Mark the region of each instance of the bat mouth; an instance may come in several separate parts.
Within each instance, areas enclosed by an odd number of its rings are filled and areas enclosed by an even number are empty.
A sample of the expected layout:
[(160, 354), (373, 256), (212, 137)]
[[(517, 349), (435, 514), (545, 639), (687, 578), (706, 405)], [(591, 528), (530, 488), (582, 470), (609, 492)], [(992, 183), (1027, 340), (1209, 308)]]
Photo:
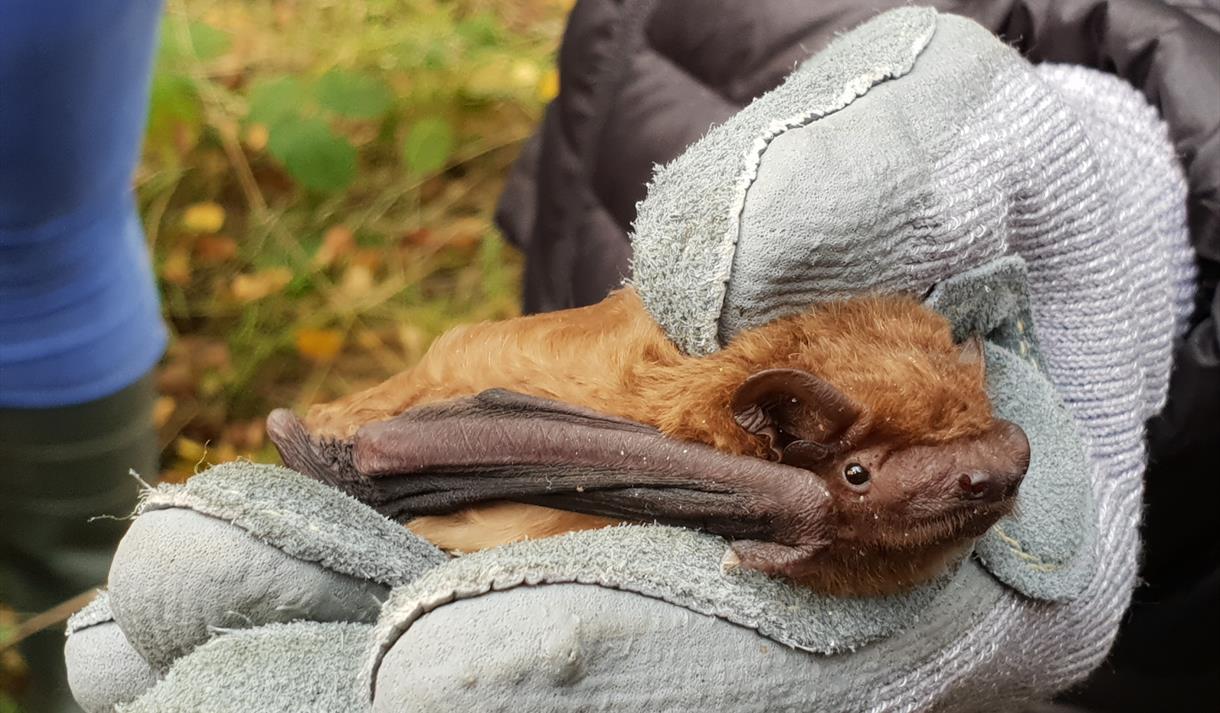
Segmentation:
[(923, 528), (930, 532), (944, 532), (943, 539), (952, 539), (981, 536), (1002, 518), (1012, 513), (1015, 509), (1016, 501), (1015, 496), (998, 501), (987, 503), (963, 503), (949, 512), (917, 522), (916, 527)]
[(923, 548), (928, 546), (975, 539), (986, 533), (996, 522), (1015, 511), (1015, 497), (991, 503), (966, 503), (940, 513), (905, 517), (887, 527), (874, 530), (879, 535), (869, 538), (873, 544), (886, 548), (903, 549)]
[(969, 537), (980, 537), (984, 534), (1001, 519), (1015, 512), (1015, 499), (995, 503), (988, 505), (983, 505), (966, 508), (965, 519), (962, 528), (962, 535)]

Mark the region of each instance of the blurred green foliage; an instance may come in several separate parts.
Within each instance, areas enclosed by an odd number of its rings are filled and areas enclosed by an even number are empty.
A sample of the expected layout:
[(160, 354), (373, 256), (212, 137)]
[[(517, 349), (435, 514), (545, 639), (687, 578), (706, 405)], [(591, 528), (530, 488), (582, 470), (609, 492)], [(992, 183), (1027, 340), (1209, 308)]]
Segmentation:
[(237, 456), (273, 459), (261, 433), (261, 419), (271, 407), (309, 405), (377, 382), (416, 361), (433, 337), (456, 322), (511, 317), (517, 310), (520, 260), (496, 233), (490, 217), (508, 168), (557, 89), (554, 58), (569, 0), (412, 0), (169, 0), (153, 79), (144, 156), (136, 182), (173, 343), (159, 371), (158, 416), (171, 477), (186, 477), (200, 461), (218, 462)]

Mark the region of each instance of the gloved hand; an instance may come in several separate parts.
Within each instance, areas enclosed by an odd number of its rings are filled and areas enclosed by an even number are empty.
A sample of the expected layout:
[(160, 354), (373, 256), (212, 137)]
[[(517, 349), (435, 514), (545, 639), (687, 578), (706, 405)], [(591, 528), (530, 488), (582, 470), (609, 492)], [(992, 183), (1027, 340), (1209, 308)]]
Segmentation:
[[(665, 527), (621, 527), (514, 545), (453, 560), (337, 492), (282, 469), (234, 463), (151, 493), (115, 558), (108, 601), (116, 637), (101, 606), (75, 622), (68, 649), (74, 692), (95, 711), (122, 700), (119, 710), (740, 710), (981, 709), (1047, 696), (1081, 678), (1105, 656), (1133, 587), (1142, 467), (1141, 425), (1164, 400), (1171, 344), (1193, 276), (1184, 225), (1184, 185), (1162, 126), (1138, 94), (1117, 80), (1074, 68), (1032, 68), (983, 29), (968, 21), (918, 8), (885, 14), (841, 39), (657, 174), (636, 225), (634, 283), (661, 326), (687, 351), (707, 354), (739, 331), (820, 300), (870, 290), (930, 290), (929, 301), (961, 331), (986, 333), (989, 385), (997, 413), (1025, 429), (1034, 454), (1016, 512), (981, 539), (974, 556), (939, 579), (902, 596), (849, 600), (823, 597), (756, 574), (722, 572), (723, 539)], [(125, 691), (98, 693), (96, 672), (123, 663)]]

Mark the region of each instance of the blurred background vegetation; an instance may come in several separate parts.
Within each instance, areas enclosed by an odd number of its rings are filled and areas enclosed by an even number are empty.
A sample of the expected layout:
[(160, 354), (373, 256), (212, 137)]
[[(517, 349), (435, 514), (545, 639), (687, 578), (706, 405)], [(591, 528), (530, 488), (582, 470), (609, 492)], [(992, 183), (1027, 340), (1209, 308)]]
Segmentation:
[(263, 417), (274, 406), (304, 407), (373, 384), (417, 361), (433, 338), (454, 323), (512, 316), (518, 310), (520, 259), (493, 228), (491, 215), (508, 168), (557, 89), (555, 55), (570, 0), (169, 0), (152, 88), (147, 136), (136, 185), (173, 343), (158, 370), (157, 422), (164, 450), (164, 477), (177, 481), (210, 464), (244, 456), (262, 462), (277, 459), (263, 435)]

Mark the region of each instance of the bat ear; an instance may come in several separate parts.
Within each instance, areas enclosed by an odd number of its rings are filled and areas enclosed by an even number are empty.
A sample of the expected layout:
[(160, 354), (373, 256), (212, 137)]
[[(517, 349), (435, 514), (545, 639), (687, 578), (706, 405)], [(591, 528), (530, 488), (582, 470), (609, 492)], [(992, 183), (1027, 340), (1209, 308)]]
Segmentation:
[(770, 369), (755, 373), (744, 381), (734, 394), (731, 405), (736, 422), (744, 429), (754, 435), (766, 438), (778, 458), (790, 443), (804, 441), (830, 448), (836, 445), (863, 416), (863, 409), (849, 397), (827, 382), (810, 372), (794, 369)]

